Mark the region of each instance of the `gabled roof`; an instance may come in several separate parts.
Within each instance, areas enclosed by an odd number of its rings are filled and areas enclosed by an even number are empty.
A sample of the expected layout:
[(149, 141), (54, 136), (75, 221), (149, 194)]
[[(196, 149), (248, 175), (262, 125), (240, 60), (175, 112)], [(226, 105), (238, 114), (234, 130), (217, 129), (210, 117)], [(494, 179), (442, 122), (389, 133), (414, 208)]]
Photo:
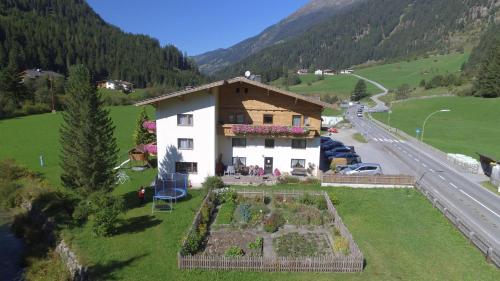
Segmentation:
[(190, 88), (183, 90), (162, 95), (152, 98), (146, 99), (135, 104), (137, 106), (152, 104), (161, 101), (176, 97), (182, 96), (193, 93), (221, 86), (227, 84), (232, 84), (240, 82), (248, 84), (275, 92), (276, 93), (295, 98), (296, 99), (311, 103), (326, 108), (333, 108), (335, 107), (331, 104), (323, 102), (318, 99), (309, 98), (305, 96), (281, 89), (262, 83), (248, 79), (244, 77), (237, 77), (232, 79), (226, 80), (221, 80), (216, 82), (210, 83), (196, 87)]

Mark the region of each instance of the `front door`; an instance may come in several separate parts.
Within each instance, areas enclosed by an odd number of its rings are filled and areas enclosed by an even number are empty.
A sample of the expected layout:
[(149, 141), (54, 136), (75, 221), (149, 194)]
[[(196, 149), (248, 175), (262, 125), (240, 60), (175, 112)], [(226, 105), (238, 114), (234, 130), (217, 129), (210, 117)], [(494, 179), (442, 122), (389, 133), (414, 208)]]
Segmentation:
[(264, 170), (265, 174), (272, 174), (273, 172), (273, 158), (271, 157), (265, 157)]

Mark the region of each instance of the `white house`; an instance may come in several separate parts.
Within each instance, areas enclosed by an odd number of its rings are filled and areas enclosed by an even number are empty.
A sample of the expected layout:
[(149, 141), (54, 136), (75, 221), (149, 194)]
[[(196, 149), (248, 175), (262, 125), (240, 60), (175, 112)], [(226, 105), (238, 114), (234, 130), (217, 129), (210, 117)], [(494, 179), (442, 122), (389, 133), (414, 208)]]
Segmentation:
[(314, 74), (317, 75), (323, 75), (323, 70), (319, 70), (319, 69), (315, 71)]
[(256, 165), (263, 168), (268, 175), (277, 169), (282, 173), (286, 172), (291, 173), (299, 169), (316, 176), (319, 167), (320, 153), (320, 141), (321, 113), (325, 107), (332, 107), (328, 104), (241, 77), (232, 79), (220, 81), (148, 99), (138, 103), (137, 105), (152, 105), (156, 107), (158, 162), (159, 175), (176, 172), (188, 173), (192, 186), (199, 186), (205, 178), (223, 172), (216, 163), (220, 156), (225, 169), (238, 163), (244, 166)]

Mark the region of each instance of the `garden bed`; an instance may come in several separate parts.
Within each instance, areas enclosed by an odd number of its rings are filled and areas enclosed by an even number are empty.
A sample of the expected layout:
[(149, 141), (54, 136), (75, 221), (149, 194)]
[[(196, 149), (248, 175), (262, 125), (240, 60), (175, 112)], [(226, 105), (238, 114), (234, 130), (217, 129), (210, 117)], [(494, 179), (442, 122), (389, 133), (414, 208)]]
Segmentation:
[(226, 189), (208, 193), (195, 219), (178, 255), (178, 268), (197, 268), (223, 270), (230, 269), (261, 271), (319, 271), (358, 272), (363, 270), (363, 256), (335, 209), (326, 192), (295, 192), (237, 191)]

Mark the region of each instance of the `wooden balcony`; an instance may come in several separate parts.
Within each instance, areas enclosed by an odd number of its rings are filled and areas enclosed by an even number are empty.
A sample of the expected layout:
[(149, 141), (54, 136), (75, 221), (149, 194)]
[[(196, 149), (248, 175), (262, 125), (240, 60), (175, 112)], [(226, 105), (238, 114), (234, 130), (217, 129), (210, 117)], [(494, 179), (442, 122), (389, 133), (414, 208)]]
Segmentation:
[(282, 138), (287, 138), (291, 139), (296, 138), (304, 138), (309, 139), (314, 138), (318, 136), (320, 136), (320, 131), (312, 128), (309, 128), (309, 132), (305, 134), (301, 135), (293, 134), (279, 134), (265, 133), (267, 134), (252, 133), (242, 134), (244, 133), (239, 134), (235, 134), (233, 131), (233, 125), (235, 124), (225, 124), (221, 125), (217, 125), (217, 134), (229, 137), (241, 136), (258, 137)]

